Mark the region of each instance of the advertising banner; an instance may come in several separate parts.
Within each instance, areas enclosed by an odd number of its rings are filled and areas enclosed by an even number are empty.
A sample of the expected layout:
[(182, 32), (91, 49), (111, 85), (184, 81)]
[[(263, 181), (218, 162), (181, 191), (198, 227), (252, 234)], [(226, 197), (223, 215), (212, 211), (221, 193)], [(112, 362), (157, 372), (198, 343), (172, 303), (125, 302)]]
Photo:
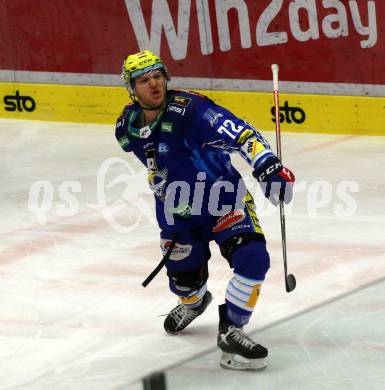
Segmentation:
[[(88, 123), (107, 124), (113, 125), (125, 105), (131, 102), (127, 92), (124, 87), (78, 86), (39, 84), (0, 83), (0, 118), (63, 121)], [(282, 131), (352, 134), (385, 135), (384, 116), (379, 114), (385, 110), (385, 98), (370, 98), (366, 97), (293, 94), (280, 94), (280, 119)], [(206, 91), (201, 92), (247, 121), (260, 130), (272, 132), (275, 128), (275, 121), (273, 97), (272, 93), (243, 92), (227, 91)]]
[[(148, 48), (163, 56), (173, 77), (187, 78), (241, 80), (271, 80), (270, 64), (275, 63), (280, 64), (282, 80), (299, 83), (331, 83), (385, 85), (385, 15), (385, 1), (381, 0), (151, 0), (111, 0), (104, 2), (96, 0), (68, 0), (64, 2), (36, 0), (32, 8), (28, 0), (5, 0), (0, 11), (0, 69), (4, 71), (29, 72), (52, 72), (56, 74), (71, 74), (118, 75), (124, 58), (127, 54)], [(91, 80), (97, 83), (97, 77)]]
[(271, 117), (272, 95), (262, 92), (272, 91), (271, 63), (279, 64), (282, 100), (281, 117), (285, 131), (307, 131), (354, 134), (385, 134), (384, 110), (385, 82), (385, 1), (381, 0), (84, 0), (49, 1), (35, 0), (32, 8), (29, 0), (4, 0), (0, 9), (0, 105), (0, 118), (51, 120), (96, 123), (113, 123), (122, 107), (130, 101), (119, 77), (123, 60), (128, 54), (149, 49), (162, 56), (172, 76), (170, 86), (205, 91), (217, 102), (229, 108), (263, 130), (274, 129), (274, 124)]

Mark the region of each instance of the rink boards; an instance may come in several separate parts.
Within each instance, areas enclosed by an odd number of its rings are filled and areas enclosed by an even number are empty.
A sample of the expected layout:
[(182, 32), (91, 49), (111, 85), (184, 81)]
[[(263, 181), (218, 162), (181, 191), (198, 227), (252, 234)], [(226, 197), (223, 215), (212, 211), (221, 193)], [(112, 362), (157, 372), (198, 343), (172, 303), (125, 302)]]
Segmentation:
[[(107, 124), (113, 124), (125, 105), (131, 102), (126, 89), (121, 87), (56, 85), (48, 84), (0, 83), (1, 101), (1, 118), (56, 121)], [(348, 134), (385, 135), (385, 97), (340, 96), (293, 94), (280, 93), (281, 130), (285, 131)], [(252, 124), (257, 128), (266, 131), (275, 129), (273, 110), (273, 94), (264, 92), (212, 91), (201, 91), (217, 103), (224, 106)]]

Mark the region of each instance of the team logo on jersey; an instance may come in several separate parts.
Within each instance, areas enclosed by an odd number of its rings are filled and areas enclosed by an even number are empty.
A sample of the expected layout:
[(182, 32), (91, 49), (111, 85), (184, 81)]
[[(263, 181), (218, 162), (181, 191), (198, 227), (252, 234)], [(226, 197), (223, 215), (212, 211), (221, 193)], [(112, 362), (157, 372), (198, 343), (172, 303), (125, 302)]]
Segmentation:
[(203, 117), (205, 119), (209, 122), (211, 127), (214, 127), (218, 122), (219, 118), (223, 117), (223, 114), (215, 112), (213, 109), (209, 108), (204, 112)]
[(169, 146), (165, 143), (159, 143), (158, 148), (158, 152), (161, 154), (167, 154), (169, 151)]
[(154, 148), (154, 142), (148, 142), (143, 145), (143, 150), (145, 150), (145, 151), (150, 148)]
[(265, 150), (265, 147), (259, 142), (258, 141), (256, 137), (253, 137), (248, 140), (242, 145), (241, 150), (247, 158), (251, 161), (253, 161), (256, 156), (260, 153)]
[(151, 128), (148, 126), (146, 126), (144, 127), (139, 130), (139, 134), (140, 138), (144, 139), (148, 138), (151, 134)]
[(169, 105), (167, 109), (167, 111), (172, 112), (174, 112), (183, 116), (185, 113), (186, 108), (185, 110), (185, 108), (177, 107), (178, 106)]
[(174, 208), (171, 208), (168, 210), (171, 214), (176, 215), (182, 218), (190, 218), (192, 214), (192, 208), (189, 204), (183, 203)]
[(247, 193), (243, 199), (244, 204), (245, 204), (248, 215), (252, 223), (255, 232), (263, 234), (263, 232), (256, 214), (254, 201), (250, 193), (248, 191)]
[(251, 227), (251, 225), (249, 224), (239, 224), (238, 226), (238, 224), (234, 226), (230, 229), (233, 231), (241, 229), (250, 229)]
[(157, 172), (157, 166), (155, 156), (155, 151), (154, 149), (150, 149), (145, 152), (147, 167), (148, 171), (151, 172)]
[(126, 135), (118, 139), (118, 141), (120, 145), (123, 149), (127, 146), (128, 146), (130, 142), (127, 136)]
[(173, 131), (173, 123), (169, 122), (161, 122), (161, 132), (167, 132), (169, 133)]
[(164, 201), (165, 197), (165, 188), (167, 180), (168, 174), (168, 170), (165, 168), (159, 171), (158, 170), (154, 171), (148, 170), (148, 180), (150, 188), (153, 192), (155, 196), (159, 198), (160, 200)]
[(190, 104), (191, 100), (191, 99), (185, 97), (179, 96), (172, 96), (171, 101), (171, 103), (184, 107), (186, 107)]
[(185, 108), (181, 108), (176, 106), (168, 106), (167, 109), (167, 111), (176, 112), (177, 114), (184, 115), (184, 114), (186, 111), (186, 109)]
[(124, 125), (125, 121), (125, 119), (123, 118), (116, 123), (116, 128), (118, 128)]
[(244, 142), (254, 134), (254, 131), (250, 129), (245, 129), (241, 134), (238, 140), (238, 144), (244, 144)]
[(215, 233), (219, 232), (231, 227), (244, 220), (245, 218), (245, 213), (241, 210), (233, 210), (235, 211), (231, 211), (218, 219), (216, 225), (214, 226), (213, 231)]
[[(174, 247), (169, 258), (171, 260), (177, 261), (182, 260), (188, 257), (190, 254), (192, 250), (192, 245), (188, 244), (185, 244), (175, 243)], [(166, 253), (170, 246), (171, 245), (171, 241), (166, 239), (161, 239), (161, 249), (164, 255)]]

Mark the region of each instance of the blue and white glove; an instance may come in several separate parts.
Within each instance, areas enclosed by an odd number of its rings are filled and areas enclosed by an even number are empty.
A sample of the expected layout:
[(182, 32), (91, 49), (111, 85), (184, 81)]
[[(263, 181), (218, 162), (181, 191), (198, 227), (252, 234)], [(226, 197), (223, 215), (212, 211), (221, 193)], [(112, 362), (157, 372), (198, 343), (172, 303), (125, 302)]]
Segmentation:
[(295, 180), (294, 174), (287, 168), (283, 166), (280, 160), (276, 157), (269, 157), (262, 165), (253, 171), (253, 176), (257, 179), (260, 184), (265, 196), (272, 204), (276, 206), (282, 201), (287, 204), (292, 200), (293, 194), (293, 188)]

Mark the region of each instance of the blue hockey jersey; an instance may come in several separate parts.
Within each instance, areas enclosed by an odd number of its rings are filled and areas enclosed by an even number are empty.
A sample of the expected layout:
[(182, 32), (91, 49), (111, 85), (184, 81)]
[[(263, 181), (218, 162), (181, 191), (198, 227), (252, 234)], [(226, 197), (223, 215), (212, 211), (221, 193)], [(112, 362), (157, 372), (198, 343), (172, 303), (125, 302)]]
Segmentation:
[(169, 90), (167, 94), (167, 102), (163, 110), (152, 124), (143, 127), (137, 126), (139, 116), (142, 110), (137, 103), (126, 106), (116, 123), (116, 138), (125, 152), (132, 152), (147, 167), (149, 184), (154, 193), (156, 201), (156, 213), (159, 226), (164, 230), (175, 230), (203, 225), (213, 224), (217, 218), (232, 209), (237, 208), (245, 193), (245, 188), (241, 176), (231, 163), (230, 153), (239, 152), (253, 168), (257, 168), (273, 155), (268, 142), (255, 128), (205, 96), (192, 92)]

